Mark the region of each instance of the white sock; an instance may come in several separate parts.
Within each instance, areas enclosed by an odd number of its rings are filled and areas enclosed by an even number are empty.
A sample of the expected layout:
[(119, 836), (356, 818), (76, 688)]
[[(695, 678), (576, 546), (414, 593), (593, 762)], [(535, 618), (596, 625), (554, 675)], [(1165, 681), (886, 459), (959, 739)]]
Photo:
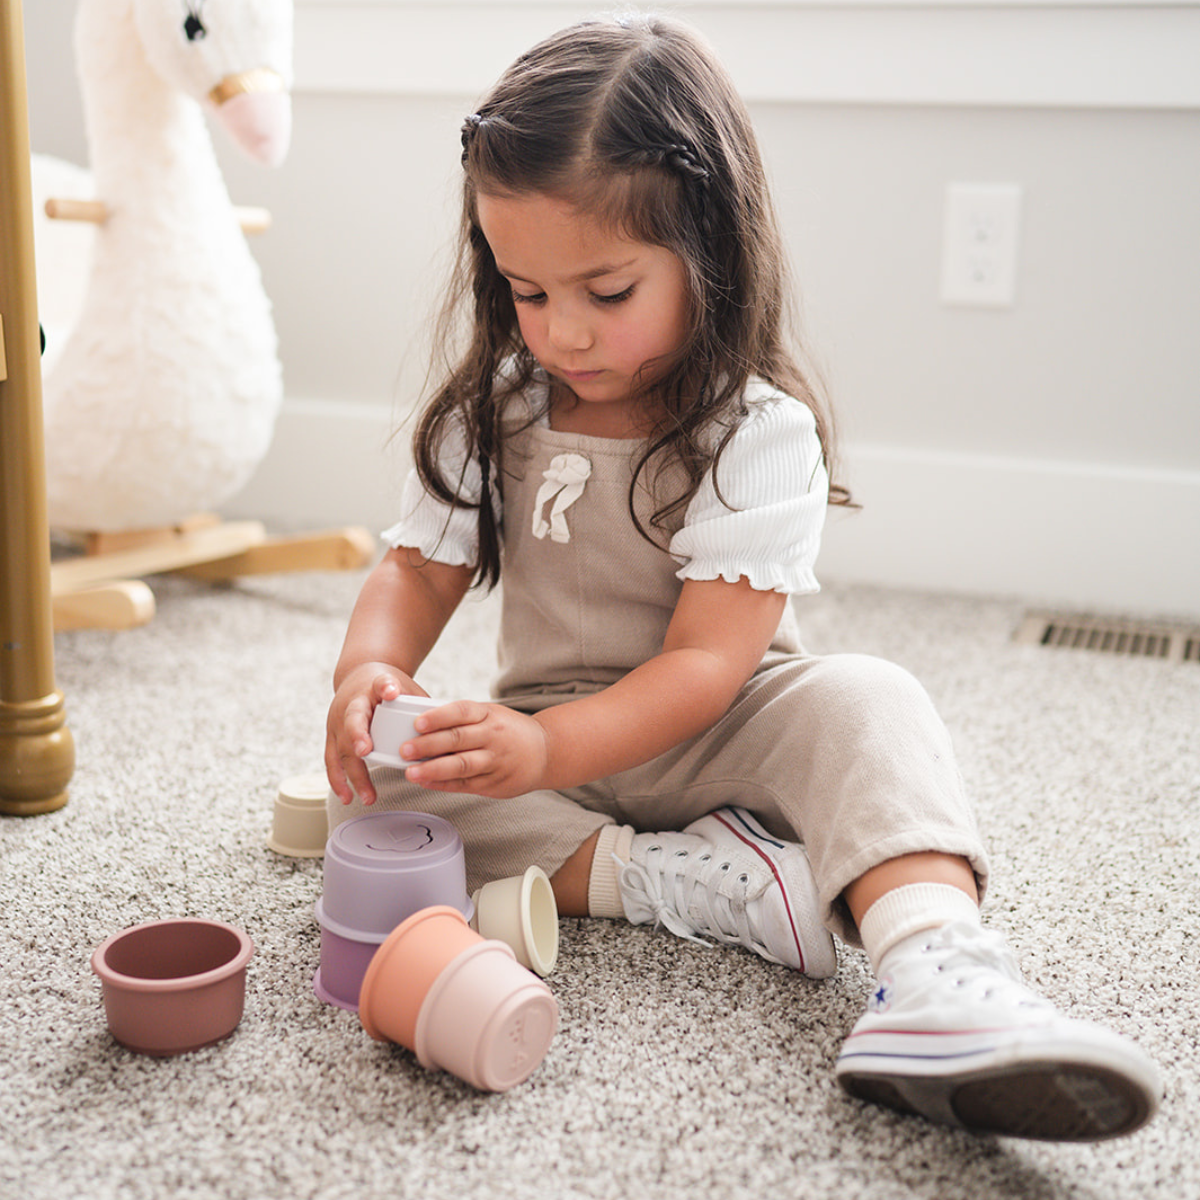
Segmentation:
[(618, 861), (623, 864), (630, 861), (634, 829), (629, 826), (610, 824), (601, 827), (590, 871), (588, 890), (588, 910), (590, 916), (623, 920), (627, 915), (620, 897), (618, 882)]
[(954, 921), (962, 921), (978, 925), (980, 920), (978, 905), (968, 894), (953, 885), (934, 883), (918, 883), (901, 886), (886, 893), (869, 907), (859, 926), (859, 932), (873, 969), (877, 974), (884, 955), (901, 940), (916, 933)]

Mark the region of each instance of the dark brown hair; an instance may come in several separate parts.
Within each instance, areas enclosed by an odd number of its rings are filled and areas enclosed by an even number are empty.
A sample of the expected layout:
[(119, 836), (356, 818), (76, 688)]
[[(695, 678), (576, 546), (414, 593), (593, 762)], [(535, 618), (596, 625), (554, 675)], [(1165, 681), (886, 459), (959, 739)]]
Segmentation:
[[(812, 409), (832, 477), (832, 429), (829, 411), (784, 340), (788, 297), (784, 251), (749, 114), (708, 44), (686, 26), (656, 17), (634, 16), (574, 25), (537, 45), (512, 64), (462, 129), (463, 211), (457, 274), (439, 327), (441, 344), (449, 347), (466, 308), (469, 340), (430, 398), (413, 438), (415, 462), (426, 489), (447, 503), (462, 505), (462, 478), (447, 478), (438, 458), (450, 432), (465, 434), (468, 462), (478, 462), (483, 476), (476, 583), (492, 586), (500, 576), (501, 554), (491, 489), (502, 491), (505, 465), (501, 430), (506, 399), (530, 386), (537, 364), (522, 342), (509, 282), (500, 274), (476, 216), (476, 195), (546, 194), (565, 200), (626, 237), (672, 251), (685, 265), (691, 330), (671, 363), (655, 370), (652, 410), (661, 415), (634, 472), (634, 486), (652, 463), (681, 465), (687, 483), (677, 495), (657, 496), (651, 526), (660, 529), (689, 503), (746, 411), (742, 395), (749, 377), (759, 376)], [(834, 482), (829, 502), (850, 503), (849, 492)]]

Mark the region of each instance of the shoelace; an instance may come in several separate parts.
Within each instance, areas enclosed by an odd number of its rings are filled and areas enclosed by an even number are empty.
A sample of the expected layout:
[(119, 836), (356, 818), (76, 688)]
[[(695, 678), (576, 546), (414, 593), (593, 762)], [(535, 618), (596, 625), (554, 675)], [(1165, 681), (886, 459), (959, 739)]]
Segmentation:
[(735, 879), (743, 885), (735, 895), (721, 895), (717, 889), (728, 879), (732, 864), (714, 862), (710, 854), (694, 856), (682, 849), (670, 854), (656, 845), (647, 851), (647, 861), (652, 853), (662, 857), (661, 869), (656, 871), (635, 862), (623, 863), (618, 859), (621, 887), (653, 914), (656, 928), (659, 924), (678, 936), (694, 943), (709, 946), (716, 942), (746, 946), (771, 962), (780, 962), (752, 932), (746, 905), (746, 894), (750, 881), (744, 873)]
[(1025, 1005), (1039, 1005), (1047, 1003), (1028, 990), (1003, 936), (997, 931), (976, 927), (960, 922), (952, 922), (930, 932), (924, 952), (942, 955), (935, 969), (939, 972), (952, 973), (958, 986), (965, 987), (980, 981), (986, 983), (982, 998), (989, 999), (997, 989), (996, 974), (1000, 974), (1010, 987), (1003, 987), (1003, 992), (1020, 991), (1012, 1000)]

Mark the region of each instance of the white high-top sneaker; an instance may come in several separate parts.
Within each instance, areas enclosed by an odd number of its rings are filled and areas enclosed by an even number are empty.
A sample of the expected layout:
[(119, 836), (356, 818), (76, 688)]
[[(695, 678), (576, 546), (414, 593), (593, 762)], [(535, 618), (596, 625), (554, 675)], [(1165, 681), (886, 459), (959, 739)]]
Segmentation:
[(619, 891), (627, 918), (634, 924), (654, 923), (692, 941), (738, 944), (774, 963), (781, 963), (816, 979), (834, 975), (838, 963), (832, 938), (820, 920), (821, 905), (804, 846), (774, 838), (744, 809), (727, 806), (700, 819), (679, 832), (634, 835), (630, 862), (619, 869)]
[(836, 1066), (836, 1078), (851, 1095), (974, 1132), (1056, 1141), (1096, 1141), (1131, 1133), (1153, 1117), (1163, 1093), (1156, 1065), (1132, 1042), (1098, 1025), (1066, 1017), (1024, 985), (1000, 934), (970, 924), (952, 923), (905, 938), (883, 956), (870, 1006), (847, 1039)]

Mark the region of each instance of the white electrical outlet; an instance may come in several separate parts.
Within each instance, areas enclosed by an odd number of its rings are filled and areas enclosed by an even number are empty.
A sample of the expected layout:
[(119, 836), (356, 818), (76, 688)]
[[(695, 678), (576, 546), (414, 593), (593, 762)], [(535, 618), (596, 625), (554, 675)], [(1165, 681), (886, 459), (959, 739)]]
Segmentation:
[(1021, 188), (1015, 184), (977, 184), (953, 183), (948, 186), (946, 199), (941, 288), (941, 301), (948, 305), (988, 307), (1012, 307), (1015, 295)]

